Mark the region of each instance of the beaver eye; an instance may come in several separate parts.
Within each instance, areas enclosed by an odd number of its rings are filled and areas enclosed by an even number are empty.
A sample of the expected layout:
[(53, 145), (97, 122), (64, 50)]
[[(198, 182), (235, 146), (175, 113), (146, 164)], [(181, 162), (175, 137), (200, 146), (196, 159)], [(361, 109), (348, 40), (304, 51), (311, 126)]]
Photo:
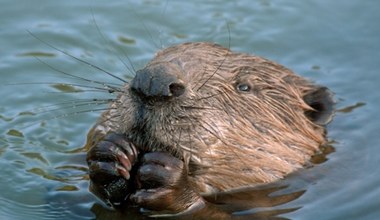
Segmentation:
[(243, 92), (249, 92), (251, 89), (249, 85), (248, 84), (240, 83), (239, 83), (236, 88), (240, 91)]

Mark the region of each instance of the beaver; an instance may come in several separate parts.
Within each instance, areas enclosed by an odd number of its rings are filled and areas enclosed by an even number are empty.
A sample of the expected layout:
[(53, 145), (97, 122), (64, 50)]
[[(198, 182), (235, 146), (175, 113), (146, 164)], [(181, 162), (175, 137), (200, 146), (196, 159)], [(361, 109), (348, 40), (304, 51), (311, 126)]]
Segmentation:
[(101, 116), (89, 132), (86, 146), (90, 180), (90, 190), (109, 205), (120, 209), (125, 206), (134, 205), (152, 210), (176, 213), (204, 203), (203, 195), (226, 191), (245, 186), (252, 186), (274, 182), (301, 168), (310, 165), (310, 159), (327, 142), (325, 125), (332, 119), (334, 102), (330, 91), (325, 87), (317, 85), (279, 64), (258, 56), (235, 52), (216, 44), (203, 42), (177, 44), (158, 52), (143, 69), (137, 71), (133, 80), (117, 90), (118, 96)]

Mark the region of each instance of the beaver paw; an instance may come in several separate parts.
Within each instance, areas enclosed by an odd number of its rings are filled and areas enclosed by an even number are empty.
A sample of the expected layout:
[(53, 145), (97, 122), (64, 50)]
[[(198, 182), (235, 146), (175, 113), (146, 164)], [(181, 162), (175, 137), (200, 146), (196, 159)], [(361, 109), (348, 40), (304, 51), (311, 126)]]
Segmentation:
[(133, 185), (131, 185), (129, 180), (133, 175), (130, 174), (132, 166), (137, 159), (138, 152), (134, 145), (131, 144), (124, 135), (111, 133), (108, 134), (94, 146), (90, 150), (87, 155), (87, 162), (89, 167), (90, 185), (90, 190), (93, 193), (109, 205), (116, 208), (126, 203), (130, 194), (134, 189)]
[(187, 174), (184, 164), (181, 160), (165, 152), (151, 152), (144, 155), (141, 167), (139, 169), (137, 175), (137, 181), (139, 190), (131, 196), (131, 200), (136, 204), (151, 211), (155, 211), (177, 213), (185, 210), (200, 200), (199, 194), (195, 192), (188, 181)]

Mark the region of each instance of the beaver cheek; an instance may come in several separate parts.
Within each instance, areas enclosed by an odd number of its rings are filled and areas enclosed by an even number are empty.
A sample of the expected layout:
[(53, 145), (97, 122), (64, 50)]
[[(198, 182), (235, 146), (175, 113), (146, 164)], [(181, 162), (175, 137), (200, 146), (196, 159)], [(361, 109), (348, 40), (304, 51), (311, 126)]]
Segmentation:
[(141, 102), (137, 101), (131, 91), (128, 89), (125, 94), (124, 98), (120, 100), (121, 106), (118, 106), (115, 112), (115, 118), (117, 118), (117, 120), (118, 128), (114, 130), (118, 132), (115, 133), (124, 134), (129, 134), (130, 131), (134, 128), (138, 126), (140, 122), (140, 115), (139, 110), (141, 107)]

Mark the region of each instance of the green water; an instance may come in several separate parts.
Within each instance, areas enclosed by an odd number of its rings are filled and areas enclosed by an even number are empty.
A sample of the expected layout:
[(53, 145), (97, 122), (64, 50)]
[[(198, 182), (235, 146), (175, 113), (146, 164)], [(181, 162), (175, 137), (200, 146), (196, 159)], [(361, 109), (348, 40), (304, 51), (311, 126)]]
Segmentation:
[[(126, 54), (136, 69), (141, 68), (159, 48), (188, 41), (209, 41), (216, 42), (237, 51), (257, 54), (279, 62), (300, 74), (330, 88), (336, 95), (338, 113), (328, 128), (335, 152), (328, 155), (327, 161), (305, 171), (302, 177), (308, 179), (303, 187), (305, 192), (297, 198), (272, 209), (295, 209), (279, 215), (291, 219), (380, 219), (380, 178), (378, 166), (380, 162), (379, 116), (380, 54), (380, 2), (369, 0), (336, 1), (318, 0), (292, 1), (288, 0), (224, 1), (173, 1), (146, 0), (142, 1), (67, 1), (29, 0), (19, 1), (1, 0), (0, 15), (0, 180), (0, 219), (84, 219), (103, 218), (115, 214), (101, 207), (101, 203), (89, 193), (84, 159), (85, 155), (81, 150), (87, 132), (100, 113), (101, 106), (78, 106), (72, 109), (69, 100), (108, 97), (108, 94), (86, 91), (77, 87), (59, 86), (63, 82), (87, 84), (82, 81), (64, 75), (49, 67), (72, 74), (96, 80), (119, 83), (119, 81), (57, 51), (32, 36), (27, 31), (31, 32), (44, 41), (126, 79), (131, 76), (124, 62), (130, 67)], [(89, 109), (95, 110), (82, 114), (71, 114)], [(255, 213), (254, 209), (239, 213), (244, 214)], [(5, 85), (25, 82), (30, 84)]]

